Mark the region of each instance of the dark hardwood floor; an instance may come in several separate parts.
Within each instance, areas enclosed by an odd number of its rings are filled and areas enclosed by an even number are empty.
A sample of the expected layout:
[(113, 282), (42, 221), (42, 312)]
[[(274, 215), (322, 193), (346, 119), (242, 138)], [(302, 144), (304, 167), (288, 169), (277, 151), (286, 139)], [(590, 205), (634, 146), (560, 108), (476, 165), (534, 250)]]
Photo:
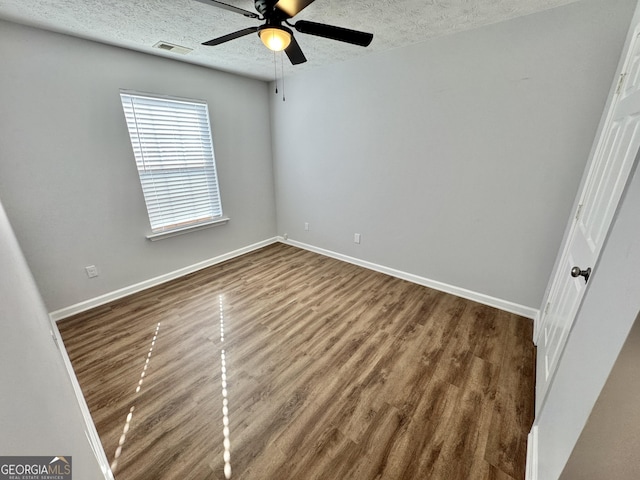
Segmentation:
[(283, 244), (276, 244), (62, 321), (58, 325), (105, 450), (117, 480), (176, 479), (225, 479), (225, 459), (232, 479), (345, 479), (524, 480), (526, 437), (533, 420), (535, 348), (532, 343), (531, 320)]

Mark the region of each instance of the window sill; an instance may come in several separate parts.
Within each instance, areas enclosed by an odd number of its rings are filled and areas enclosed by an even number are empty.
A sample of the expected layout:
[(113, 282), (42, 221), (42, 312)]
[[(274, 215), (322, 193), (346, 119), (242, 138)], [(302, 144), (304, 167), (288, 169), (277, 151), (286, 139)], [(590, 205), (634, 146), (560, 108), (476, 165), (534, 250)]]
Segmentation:
[(151, 234), (146, 236), (147, 239), (151, 241), (156, 241), (171, 237), (180, 235), (217, 226), (226, 224), (231, 219), (227, 217), (222, 218), (199, 224), (183, 228), (156, 233)]

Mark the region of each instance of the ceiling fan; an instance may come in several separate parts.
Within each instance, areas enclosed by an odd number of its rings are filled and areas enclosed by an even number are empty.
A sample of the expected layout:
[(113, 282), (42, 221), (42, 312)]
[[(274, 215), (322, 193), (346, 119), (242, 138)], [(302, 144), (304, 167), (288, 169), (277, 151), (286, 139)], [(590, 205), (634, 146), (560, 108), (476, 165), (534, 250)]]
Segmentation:
[(370, 44), (373, 38), (373, 34), (320, 23), (303, 20), (299, 20), (293, 24), (288, 21), (312, 3), (315, 0), (254, 0), (255, 8), (260, 15), (217, 0), (195, 0), (203, 3), (240, 14), (246, 17), (266, 21), (263, 25), (251, 27), (204, 42), (202, 45), (213, 46), (257, 32), (260, 38), (267, 48), (274, 51), (284, 51), (293, 65), (301, 64), (307, 61), (305, 56), (293, 35), (293, 31), (287, 27), (292, 27), (298, 32), (317, 36), (366, 47)]

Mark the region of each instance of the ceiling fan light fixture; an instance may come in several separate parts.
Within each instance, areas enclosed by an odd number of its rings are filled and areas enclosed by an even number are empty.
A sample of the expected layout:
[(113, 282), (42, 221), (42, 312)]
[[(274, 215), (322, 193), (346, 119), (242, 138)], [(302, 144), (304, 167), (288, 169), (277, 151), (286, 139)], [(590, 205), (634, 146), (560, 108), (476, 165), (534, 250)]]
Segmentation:
[(284, 50), (288, 47), (291, 42), (292, 35), (289, 30), (282, 27), (268, 26), (259, 30), (259, 36), (264, 45), (269, 49), (276, 52)]

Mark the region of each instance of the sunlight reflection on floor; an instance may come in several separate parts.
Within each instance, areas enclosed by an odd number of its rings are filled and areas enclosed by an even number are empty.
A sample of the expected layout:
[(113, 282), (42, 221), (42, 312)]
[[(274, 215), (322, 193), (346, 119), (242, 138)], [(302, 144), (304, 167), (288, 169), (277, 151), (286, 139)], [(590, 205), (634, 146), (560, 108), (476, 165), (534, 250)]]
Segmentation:
[[(221, 348), (221, 380), (223, 403), (223, 434), (224, 438), (223, 443), (224, 449), (223, 458), (225, 463), (224, 468), (225, 478), (230, 479), (231, 477), (230, 449), (229, 430), (229, 420), (228, 416), (229, 412), (228, 405), (227, 377), (226, 372), (226, 360), (225, 349)], [(223, 296), (219, 294), (220, 337), (221, 344), (224, 345), (224, 319)]]
[[(126, 436), (130, 428), (134, 410), (136, 405), (132, 405), (126, 418), (125, 424), (123, 428), (123, 432), (119, 439), (119, 443), (114, 455), (114, 458), (110, 466), (113, 474), (114, 474), (118, 464), (119, 457), (121, 456), (123, 447), (126, 440)], [(134, 394), (139, 394), (146, 374), (157, 338), (161, 322), (158, 322), (152, 340), (137, 386)]]

